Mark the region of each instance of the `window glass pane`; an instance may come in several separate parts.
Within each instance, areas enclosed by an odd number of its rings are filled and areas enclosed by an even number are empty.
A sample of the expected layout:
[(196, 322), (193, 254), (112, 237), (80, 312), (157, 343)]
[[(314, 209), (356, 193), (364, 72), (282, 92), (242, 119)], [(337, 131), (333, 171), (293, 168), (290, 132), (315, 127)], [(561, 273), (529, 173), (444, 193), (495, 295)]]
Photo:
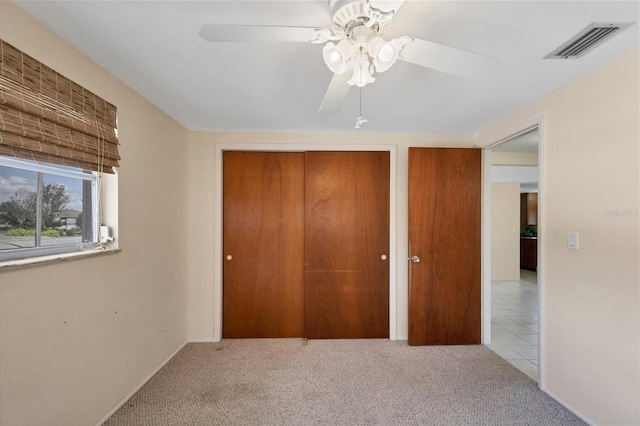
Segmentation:
[[(74, 169), (60, 167), (61, 176), (49, 166), (45, 172), (22, 169), (18, 167), (0, 165), (0, 252), (38, 247), (49, 247), (64, 246), (96, 241), (93, 230), (93, 196), (92, 183), (95, 177), (91, 173), (80, 175), (68, 173)], [(39, 219), (41, 234), (36, 236), (36, 226)], [(38, 219), (38, 209), (41, 214)], [(39, 175), (41, 183), (39, 187)]]
[(0, 166), (0, 250), (6, 250), (35, 247), (35, 233), (31, 232), (35, 226), (35, 193), (37, 185), (37, 172), (22, 170), (10, 167)]
[(82, 180), (47, 174), (43, 174), (42, 219), (42, 235), (41, 246), (45, 246), (65, 244), (78, 244), (82, 242), (81, 232), (83, 212), (82, 191)]

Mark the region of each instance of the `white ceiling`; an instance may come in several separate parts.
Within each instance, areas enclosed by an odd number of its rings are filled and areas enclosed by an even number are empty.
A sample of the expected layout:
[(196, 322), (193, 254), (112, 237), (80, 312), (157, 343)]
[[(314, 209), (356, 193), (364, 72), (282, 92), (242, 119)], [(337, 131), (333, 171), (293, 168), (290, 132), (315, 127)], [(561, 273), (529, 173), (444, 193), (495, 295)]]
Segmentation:
[[(400, 61), (362, 90), (362, 112), (369, 120), (361, 130), (352, 130), (358, 112), (358, 89), (352, 88), (344, 105), (338, 113), (327, 115), (317, 113), (332, 75), (323, 62), (321, 45), (301, 43), (208, 43), (198, 36), (201, 25), (209, 23), (330, 27), (327, 0), (272, 1), (50, 1), (18, 1), (17, 4), (191, 130), (229, 130), (331, 132), (474, 133), (494, 123), (605, 63), (639, 43), (639, 1), (406, 1), (395, 17), (385, 39), (408, 35), (496, 58), (500, 61), (492, 73), (476, 81), (470, 81)], [(637, 22), (578, 60), (542, 60), (546, 55), (593, 22)]]

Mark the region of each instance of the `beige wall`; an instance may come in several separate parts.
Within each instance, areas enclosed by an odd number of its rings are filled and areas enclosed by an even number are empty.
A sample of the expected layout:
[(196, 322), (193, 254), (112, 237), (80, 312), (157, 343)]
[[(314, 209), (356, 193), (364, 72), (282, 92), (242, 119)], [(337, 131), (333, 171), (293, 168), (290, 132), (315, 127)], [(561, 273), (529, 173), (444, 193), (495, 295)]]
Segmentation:
[[(540, 147), (542, 151), (539, 236), (542, 269), (540, 275), (542, 285), (541, 326), (543, 337), (541, 344), (542, 385), (545, 390), (595, 424), (628, 425), (640, 423), (640, 402), (639, 231), (639, 103), (639, 49), (635, 48), (595, 71), (559, 90), (480, 134), (483, 146), (496, 141), (543, 114)], [(567, 250), (567, 234), (570, 230), (580, 232), (580, 250)]]
[(520, 276), (520, 241), (519, 237), (520, 225), (520, 183), (492, 183), (491, 188), (491, 278), (497, 280), (517, 280)]
[(538, 153), (522, 153), (500, 152), (492, 152), (492, 164), (495, 165), (523, 166), (538, 166)]
[[(140, 96), (23, 12), (11, 2), (0, 1), (0, 37), (116, 105), (118, 110), (121, 162), (119, 173), (119, 213), (118, 234), (121, 253), (9, 271), (0, 272), (0, 424), (95, 425), (187, 341), (187, 227), (185, 223), (187, 203), (187, 131)], [(177, 305), (176, 317), (171, 313), (174, 301)]]

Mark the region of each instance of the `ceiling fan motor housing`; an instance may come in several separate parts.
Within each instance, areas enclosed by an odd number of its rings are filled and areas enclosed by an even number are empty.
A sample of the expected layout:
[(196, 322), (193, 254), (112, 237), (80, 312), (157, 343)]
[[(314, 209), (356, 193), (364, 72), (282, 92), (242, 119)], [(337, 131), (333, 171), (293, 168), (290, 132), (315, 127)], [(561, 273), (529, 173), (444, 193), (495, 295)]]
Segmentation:
[[(365, 26), (373, 30), (372, 35), (381, 34), (388, 30), (391, 25), (391, 17), (395, 11), (380, 11), (373, 9), (375, 11), (373, 14), (369, 0), (329, 0), (329, 10), (332, 17), (332, 31), (335, 35), (340, 36), (350, 37), (356, 28)], [(374, 22), (368, 22), (374, 18)]]

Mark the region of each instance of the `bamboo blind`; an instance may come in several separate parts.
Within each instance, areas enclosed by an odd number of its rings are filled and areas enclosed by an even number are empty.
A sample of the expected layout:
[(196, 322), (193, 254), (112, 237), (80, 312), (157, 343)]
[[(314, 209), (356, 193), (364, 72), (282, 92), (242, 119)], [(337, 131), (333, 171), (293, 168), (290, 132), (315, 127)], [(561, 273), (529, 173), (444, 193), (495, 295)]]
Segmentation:
[(113, 167), (117, 167), (120, 157), (118, 153), (118, 139), (116, 135), (116, 107), (9, 44), (0, 39), (0, 155), (9, 156), (70, 166), (101, 172), (113, 173)]

